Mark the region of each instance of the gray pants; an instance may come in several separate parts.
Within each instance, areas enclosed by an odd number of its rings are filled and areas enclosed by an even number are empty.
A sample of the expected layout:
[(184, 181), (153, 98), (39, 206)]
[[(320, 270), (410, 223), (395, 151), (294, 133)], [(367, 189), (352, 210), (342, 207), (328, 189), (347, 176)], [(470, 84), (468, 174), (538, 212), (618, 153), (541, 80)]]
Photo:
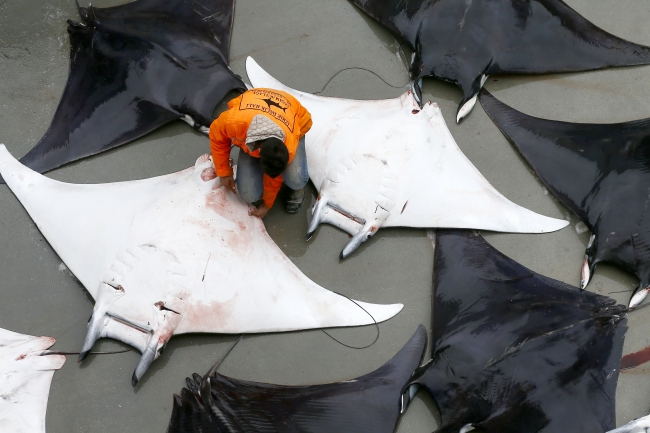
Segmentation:
[[(263, 173), (259, 159), (251, 156), (240, 149), (238, 158), (237, 169), (236, 184), (237, 190), (242, 198), (248, 203), (253, 203), (259, 200), (263, 193)], [(307, 183), (309, 178), (305, 145), (305, 137), (303, 136), (300, 140), (294, 157), (282, 174), (284, 182), (291, 190), (301, 190)]]

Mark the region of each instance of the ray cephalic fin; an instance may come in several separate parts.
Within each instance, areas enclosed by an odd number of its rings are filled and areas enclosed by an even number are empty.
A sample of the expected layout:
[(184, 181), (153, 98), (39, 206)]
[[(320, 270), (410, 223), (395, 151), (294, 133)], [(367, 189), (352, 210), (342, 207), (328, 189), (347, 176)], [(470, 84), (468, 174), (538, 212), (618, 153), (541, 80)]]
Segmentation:
[[(583, 273), (586, 277), (583, 286), (587, 284), (596, 264), (602, 261), (611, 262), (638, 276), (640, 280), (639, 288), (646, 294), (650, 281), (650, 133), (650, 118), (615, 124), (579, 124), (540, 119), (519, 112), (501, 102), (484, 89), (480, 97), (480, 102), (488, 114), (510, 142), (515, 146), (552, 193), (584, 222), (594, 235), (587, 249)], [(642, 299), (637, 298), (633, 303), (638, 304)]]
[(210, 0), (199, 2), (179, 0), (138, 0), (127, 4), (108, 8), (79, 8), (81, 22), (68, 21), (71, 47), (68, 80), (51, 124), (43, 137), (20, 161), (40, 174), (72, 161), (105, 151), (132, 141), (167, 123), (181, 118), (197, 129), (211, 125), (213, 109), (230, 90), (245, 91), (245, 84), (228, 67), (229, 49), (234, 10), (234, 0)]
[(474, 0), (468, 1), (450, 0), (390, 1), (378, 0), (351, 0), (355, 5), (400, 37), (414, 52), (410, 75), (416, 84), (416, 92), (421, 78), (431, 76), (456, 84), (464, 93), (457, 113), (457, 122), (469, 114), (486, 77), (495, 74), (539, 74), (595, 70), (611, 67), (650, 64), (650, 48), (617, 37), (592, 24), (561, 0)]
[(500, 253), (479, 236), (467, 231), (437, 230), (435, 244), (432, 360), (414, 373), (412, 384), (421, 386), (431, 395), (440, 411), (441, 423), (436, 433), (456, 433), (469, 426), (483, 433), (549, 433), (582, 432), (603, 433), (615, 427), (615, 393), (626, 327), (626, 307), (616, 304), (613, 299), (591, 293), (535, 273)]
[(167, 433), (206, 432), (242, 433), (256, 431), (274, 433), (308, 432), (369, 433), (394, 433), (403, 406), (408, 403), (408, 392), (403, 393), (412, 373), (421, 363), (426, 345), (426, 331), (421, 324), (415, 333), (403, 348), (390, 360), (374, 372), (348, 381), (326, 384), (303, 386), (286, 386), (251, 382), (232, 378), (217, 373), (204, 377), (197, 374), (187, 380), (187, 387), (183, 389), (180, 396), (174, 395), (173, 411)]

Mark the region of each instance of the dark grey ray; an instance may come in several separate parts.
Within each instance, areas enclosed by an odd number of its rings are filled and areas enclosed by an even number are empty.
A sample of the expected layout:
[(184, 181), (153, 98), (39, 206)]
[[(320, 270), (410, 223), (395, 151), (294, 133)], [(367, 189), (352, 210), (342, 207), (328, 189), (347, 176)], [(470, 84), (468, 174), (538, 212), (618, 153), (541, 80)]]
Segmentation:
[(456, 84), (464, 93), (458, 109), (457, 122), (469, 114), (476, 101), (476, 97), (488, 75), (497, 74), (539, 74), (593, 70), (611, 67), (646, 64), (650, 62), (650, 48), (621, 39), (595, 26), (561, 0), (350, 0), (357, 6), (401, 38), (415, 52), (410, 72), (416, 95), (421, 96), (420, 79), (431, 76)]
[(441, 422), (438, 433), (467, 432), (473, 428), (482, 433), (603, 433), (615, 427), (615, 393), (626, 326), (626, 307), (616, 304), (613, 299), (591, 293), (535, 273), (498, 252), (479, 236), (466, 231), (438, 230), (435, 244), (432, 360), (415, 373), (412, 384), (421, 386), (431, 395), (440, 410)]
[(408, 394), (402, 395), (413, 372), (421, 363), (426, 345), (426, 331), (421, 324), (407, 344), (388, 362), (373, 372), (352, 380), (327, 384), (304, 386), (287, 386), (250, 382), (231, 378), (215, 373), (202, 377), (197, 374), (186, 380), (188, 386), (183, 389), (180, 396), (174, 395), (173, 411), (167, 433), (225, 433), (272, 432), (295, 433), (394, 433), (404, 403), (408, 403)]
[(610, 262), (638, 276), (640, 283), (630, 305), (634, 306), (641, 302), (650, 290), (650, 118), (615, 124), (584, 124), (545, 120), (525, 115), (502, 103), (484, 89), (480, 97), (480, 102), (490, 117), (509, 140), (514, 145), (553, 194), (585, 223), (593, 234), (586, 251), (582, 269), (581, 286), (586, 287), (597, 264), (601, 262)]
[(140, 137), (173, 120), (182, 119), (195, 128), (206, 132), (212, 120), (212, 112), (221, 99), (231, 90), (245, 90), (245, 84), (228, 67), (229, 48), (234, 12), (234, 0), (139, 0), (111, 8), (79, 7), (81, 22), (68, 20), (71, 46), (69, 77), (62, 97), (51, 124), (44, 136), (20, 161), (29, 168), (42, 173), (72, 161), (114, 148)]

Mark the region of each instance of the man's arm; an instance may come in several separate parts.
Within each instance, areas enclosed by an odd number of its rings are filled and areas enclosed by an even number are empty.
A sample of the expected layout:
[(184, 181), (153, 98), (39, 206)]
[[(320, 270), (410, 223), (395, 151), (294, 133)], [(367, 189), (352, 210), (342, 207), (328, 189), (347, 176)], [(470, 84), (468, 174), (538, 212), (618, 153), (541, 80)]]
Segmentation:
[(264, 187), (262, 198), (262, 203), (255, 209), (249, 211), (249, 215), (256, 216), (263, 219), (266, 216), (273, 204), (281, 187), (283, 180), (281, 176), (274, 178), (264, 175), (263, 179)]
[(230, 166), (229, 161), (231, 146), (231, 140), (233, 137), (230, 130), (228, 121), (229, 111), (225, 111), (211, 124), (209, 136), (210, 140), (210, 145), (213, 161), (217, 176), (222, 177), (232, 177), (234, 172)]
[(274, 202), (283, 183), (283, 179), (281, 175), (274, 178), (269, 177), (268, 175), (264, 174), (263, 178), (263, 182), (264, 190), (262, 195), (262, 199), (265, 205), (270, 209), (273, 205)]

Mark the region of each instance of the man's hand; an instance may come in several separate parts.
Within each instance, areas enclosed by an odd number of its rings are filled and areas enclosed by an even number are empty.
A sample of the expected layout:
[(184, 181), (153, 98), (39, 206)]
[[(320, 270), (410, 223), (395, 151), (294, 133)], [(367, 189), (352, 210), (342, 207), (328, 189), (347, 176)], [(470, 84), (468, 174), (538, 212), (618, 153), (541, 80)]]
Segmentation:
[(249, 215), (258, 217), (262, 219), (266, 216), (270, 209), (263, 203), (261, 203), (257, 208), (249, 210)]
[(233, 176), (223, 176), (225, 177), (220, 177), (220, 182), (222, 186), (224, 186), (234, 192), (236, 192), (236, 186), (235, 181)]

